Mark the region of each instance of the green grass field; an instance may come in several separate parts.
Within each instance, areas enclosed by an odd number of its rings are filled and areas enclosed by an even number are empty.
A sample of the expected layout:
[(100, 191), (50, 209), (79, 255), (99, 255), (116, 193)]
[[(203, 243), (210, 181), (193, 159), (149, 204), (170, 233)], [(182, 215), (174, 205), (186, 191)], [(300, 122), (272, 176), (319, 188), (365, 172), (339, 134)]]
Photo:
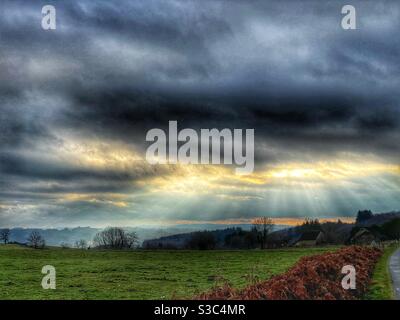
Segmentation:
[[(0, 299), (156, 299), (189, 298), (196, 294), (207, 290), (216, 284), (216, 280), (222, 277), (228, 281), (235, 287), (242, 287), (248, 284), (257, 277), (262, 280), (285, 271), (301, 257), (326, 252), (336, 248), (301, 248), (280, 250), (218, 251), (107, 251), (64, 249), (54, 248), (41, 250), (37, 250), (10, 245), (0, 245)], [(41, 268), (45, 265), (52, 265), (56, 268), (57, 276), (57, 290), (44, 290), (41, 286)]]
[(389, 259), (391, 255), (395, 252), (398, 247), (396, 246), (386, 247), (384, 253), (378, 262), (375, 268), (373, 276), (371, 281), (371, 285), (368, 293), (367, 294), (366, 298), (372, 300), (389, 300), (394, 298), (394, 293), (393, 291), (391, 278), (389, 270)]

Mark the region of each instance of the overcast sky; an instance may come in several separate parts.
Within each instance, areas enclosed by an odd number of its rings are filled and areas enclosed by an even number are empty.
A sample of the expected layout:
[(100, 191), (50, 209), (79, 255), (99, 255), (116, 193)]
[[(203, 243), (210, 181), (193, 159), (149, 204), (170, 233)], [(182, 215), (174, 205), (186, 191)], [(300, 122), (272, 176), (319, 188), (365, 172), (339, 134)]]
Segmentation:
[[(357, 30), (341, 29), (341, 7), (349, 1), (153, 1), (13, 1), (0, 2), (0, 226), (96, 226), (150, 224), (181, 221), (201, 221), (246, 218), (263, 215), (275, 217), (327, 217), (354, 216), (357, 210), (366, 208), (381, 212), (400, 209), (400, 127), (400, 76), (400, 3), (395, 1), (350, 1), (357, 9)], [(255, 128), (256, 171), (248, 176), (237, 176), (231, 166), (151, 165), (145, 161), (146, 131), (152, 128), (167, 128), (169, 120), (177, 120), (179, 128)], [(41, 7), (52, 3), (57, 11), (57, 30), (46, 31), (41, 28)]]

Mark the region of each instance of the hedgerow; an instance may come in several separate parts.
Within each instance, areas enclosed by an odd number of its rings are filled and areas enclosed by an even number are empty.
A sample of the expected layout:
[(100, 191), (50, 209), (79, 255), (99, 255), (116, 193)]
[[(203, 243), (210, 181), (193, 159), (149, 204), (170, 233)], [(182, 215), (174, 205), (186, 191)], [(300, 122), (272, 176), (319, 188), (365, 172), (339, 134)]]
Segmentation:
[[(374, 267), (382, 253), (380, 249), (358, 246), (349, 246), (341, 249), (335, 252), (328, 253), (302, 258), (290, 269), (286, 273), (272, 277), (271, 279), (251, 285), (241, 290), (234, 289), (227, 284), (213, 289), (196, 297), (198, 299), (213, 300), (218, 299), (259, 300), (288, 300), (292, 299), (307, 300), (340, 300), (359, 299), (366, 293)], [(346, 265), (350, 265), (354, 266), (356, 273), (356, 288), (345, 290), (342, 286), (342, 280), (345, 275), (342, 272), (342, 267)]]

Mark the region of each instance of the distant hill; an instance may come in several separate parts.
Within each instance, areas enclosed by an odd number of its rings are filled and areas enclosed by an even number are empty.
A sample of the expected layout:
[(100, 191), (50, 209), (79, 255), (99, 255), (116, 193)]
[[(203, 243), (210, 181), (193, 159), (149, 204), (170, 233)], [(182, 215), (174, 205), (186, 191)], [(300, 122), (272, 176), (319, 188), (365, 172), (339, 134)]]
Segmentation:
[[(360, 227), (368, 227), (373, 225), (377, 225), (380, 226), (387, 222), (392, 220), (396, 218), (400, 218), (400, 212), (391, 212), (387, 213), (377, 213), (375, 214), (371, 213), (365, 218), (360, 221), (357, 221), (356, 225)], [(369, 211), (365, 211), (363, 212), (367, 212)]]
[[(74, 228), (53, 229), (35, 228), (11, 228), (10, 242), (26, 243), (29, 235), (32, 231), (39, 231), (45, 240), (47, 245), (54, 246), (59, 246), (64, 243), (73, 246), (74, 243), (82, 239), (90, 243), (93, 239), (96, 233), (103, 230), (99, 228), (85, 227), (78, 227)], [(162, 237), (166, 237), (178, 234), (192, 233), (192, 232), (204, 230), (222, 230), (231, 227), (235, 228), (239, 227), (245, 230), (249, 230), (252, 226), (249, 224), (239, 224), (235, 225), (223, 224), (177, 224), (177, 225), (154, 227), (155, 226), (132, 227), (126, 227), (127, 230), (136, 232), (139, 238), (140, 245), (144, 240), (154, 239)], [(278, 226), (281, 228), (285, 226)]]
[(15, 228), (11, 229), (10, 242), (26, 243), (28, 237), (32, 231), (38, 231), (42, 235), (45, 240), (47, 245), (54, 246), (60, 246), (63, 242), (72, 246), (77, 240), (83, 239), (87, 241), (91, 241), (95, 235), (95, 234), (101, 230), (99, 229), (88, 227), (79, 227), (75, 228), (53, 229), (27, 228)]
[[(142, 246), (145, 248), (173, 248), (180, 249), (184, 248), (195, 232), (189, 232), (191, 233), (186, 233), (173, 235), (164, 237), (161, 237), (157, 239), (145, 240)], [(237, 230), (237, 228), (226, 228), (228, 229), (210, 231), (216, 241), (216, 247), (222, 247), (224, 240), (227, 235), (231, 234)]]
[[(38, 231), (44, 238), (47, 245), (55, 246), (59, 246), (62, 244), (68, 244), (69, 246), (73, 246), (75, 242), (82, 239), (90, 243), (98, 232), (103, 230), (99, 228), (83, 227), (78, 227), (74, 228), (54, 229), (28, 228), (15, 228), (11, 229), (10, 241), (13, 242), (26, 243), (29, 235), (32, 231)], [(182, 228), (150, 228), (128, 227), (127, 230), (136, 232), (140, 242), (146, 239), (157, 237), (161, 235), (170, 235), (178, 232), (182, 232)], [(183, 232), (188, 232), (192, 229), (183, 229)]]
[[(182, 233), (146, 240), (142, 243), (144, 248), (173, 248), (180, 249), (184, 248), (186, 244), (191, 238), (195, 232), (195, 231), (187, 233)], [(202, 229), (202, 231), (209, 231), (214, 237), (216, 241), (216, 248), (222, 248), (225, 240), (226, 236), (231, 234), (238, 230), (239, 228), (243, 230), (250, 230), (253, 225), (247, 224), (249, 225), (234, 225), (227, 228), (221, 229), (215, 229), (215, 226), (216, 225), (211, 225), (214, 229)], [(275, 225), (273, 229), (277, 230), (288, 228), (284, 225)]]

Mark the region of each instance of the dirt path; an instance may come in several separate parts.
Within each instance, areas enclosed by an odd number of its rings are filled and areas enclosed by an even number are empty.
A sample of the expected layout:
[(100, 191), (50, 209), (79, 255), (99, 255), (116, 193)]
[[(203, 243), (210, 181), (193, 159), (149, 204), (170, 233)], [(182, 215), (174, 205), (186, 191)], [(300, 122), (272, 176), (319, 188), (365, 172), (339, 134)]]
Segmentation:
[(393, 282), (393, 286), (395, 293), (395, 298), (396, 300), (400, 300), (400, 249), (399, 249), (391, 256), (390, 261), (390, 270)]

